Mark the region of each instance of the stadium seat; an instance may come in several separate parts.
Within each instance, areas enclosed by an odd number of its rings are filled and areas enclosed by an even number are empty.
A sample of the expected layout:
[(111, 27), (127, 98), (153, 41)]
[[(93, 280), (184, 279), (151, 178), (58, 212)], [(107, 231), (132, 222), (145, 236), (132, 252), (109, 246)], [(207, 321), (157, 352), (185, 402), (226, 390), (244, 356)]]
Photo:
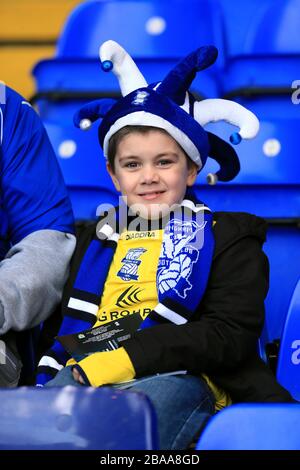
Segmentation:
[(300, 450), (300, 438), (297, 431), (300, 418), (300, 404), (240, 404), (228, 407), (218, 413), (209, 421), (200, 438), (195, 449), (201, 451), (206, 450)]
[(67, 126), (61, 119), (56, 123), (44, 121), (45, 126), (61, 167), (71, 200), (76, 220), (88, 220), (95, 219), (100, 213), (99, 206), (105, 204), (114, 206), (118, 204), (118, 195), (108, 174), (105, 167), (105, 160), (98, 142), (97, 129), (96, 125), (89, 132), (84, 132), (74, 127), (72, 122)]
[(281, 339), (277, 370), (277, 379), (283, 386), (289, 390), (292, 395), (296, 400), (300, 401), (300, 280), (299, 280), (295, 289), (288, 312)]
[(224, 64), (224, 44), (222, 18), (216, 1), (200, 0), (190, 0), (188, 9), (181, 0), (171, 2), (150, 0), (142, 1), (94, 1), (84, 2), (74, 9), (67, 20), (57, 44), (57, 53), (55, 58), (42, 61), (35, 67), (33, 73), (37, 83), (37, 96), (61, 93), (73, 92), (80, 93), (91, 92), (103, 95), (119, 93), (119, 88), (115, 79), (115, 84), (109, 75), (101, 73), (99, 62), (99, 46), (108, 39), (112, 39), (120, 43), (132, 56), (149, 83), (160, 81), (180, 59), (201, 45), (214, 44), (219, 48), (219, 57), (216, 64), (198, 75), (194, 81), (193, 88), (197, 95), (213, 97), (219, 95), (218, 71)]
[[(47, 100), (55, 102), (72, 99), (84, 99), (87, 101), (98, 98), (105, 97), (120, 97), (120, 90), (117, 79), (111, 74), (105, 73), (101, 70), (99, 58), (80, 58), (66, 59), (62, 58), (44, 59), (37, 63), (32, 71), (36, 84), (36, 93), (32, 96), (30, 101), (38, 104), (41, 99)], [(135, 58), (136, 64), (146, 79), (148, 83), (155, 83), (162, 80), (177, 63), (179, 59), (169, 58), (143, 57), (145, 58)], [(218, 81), (218, 74), (214, 73), (213, 69), (208, 69), (198, 74), (193, 82), (191, 90), (199, 100), (205, 97), (217, 97), (220, 93), (220, 89)], [(194, 47), (194, 49), (200, 45), (197, 43)]]
[[(243, 141), (235, 147), (241, 162), (241, 172), (231, 183), (219, 183), (214, 187), (208, 186), (205, 181), (206, 175), (210, 172), (215, 172), (218, 168), (216, 162), (209, 159), (203, 171), (198, 176), (195, 187), (198, 197), (211, 207), (215, 211), (219, 210), (253, 213), (266, 219), (269, 224), (267, 239), (264, 249), (270, 261), (270, 288), (266, 303), (266, 322), (264, 334), (264, 343), (280, 340), (285, 319), (293, 292), (300, 274), (299, 267), (294, 255), (300, 252), (300, 229), (299, 225), (300, 213), (300, 163), (296, 156), (298, 145), (297, 138), (300, 121), (298, 109), (290, 100), (262, 96), (258, 98), (240, 99), (240, 103), (251, 109), (258, 115), (261, 125), (260, 130), (256, 138), (250, 141)], [(234, 128), (224, 123), (207, 126), (208, 130), (217, 134), (227, 141)]]
[(257, 30), (255, 34), (253, 34), (253, 42), (249, 40), (248, 45), (249, 49), (254, 53), (273, 54), (277, 55), (282, 54), (300, 54), (299, 24), (300, 20), (300, 4), (299, 0), (276, 0), (276, 2), (271, 2), (266, 9), (261, 19), (257, 24)]
[(203, 44), (214, 44), (219, 48), (222, 59), (224, 46), (223, 37), (223, 26), (220, 8), (216, 1), (200, 0), (189, 0), (188, 5), (180, 0), (166, 1), (149, 0), (137, 1), (125, 1), (96, 0), (82, 3), (73, 10), (66, 22), (57, 46), (57, 57), (71, 58), (78, 57), (94, 58), (98, 56), (99, 44), (109, 39), (119, 42), (128, 50), (133, 57), (180, 58), (191, 52), (196, 47)]
[(249, 43), (253, 38), (253, 30), (256, 30), (258, 22), (270, 5), (274, 5), (274, 0), (256, 0), (246, 1), (241, 4), (240, 8), (237, 8), (236, 0), (218, 0), (222, 13), (224, 25), (224, 29), (226, 40), (226, 51), (227, 57), (232, 57), (240, 55), (246, 52)]
[[(268, 0), (248, 2), (244, 11), (233, 8), (233, 2), (220, 0), (227, 34), (231, 36), (226, 63), (222, 76), (223, 97), (236, 101), (254, 112), (260, 120), (260, 130), (255, 140), (241, 142), (236, 148), (241, 164), (241, 172), (231, 183), (219, 184), (212, 188), (205, 185), (205, 177), (207, 173), (216, 171), (217, 165), (210, 160), (197, 179), (196, 189), (199, 197), (215, 210), (242, 211), (249, 212), (264, 217), (269, 223), (267, 239), (264, 249), (270, 261), (270, 289), (266, 301), (266, 325), (262, 336), (263, 348), (267, 345), (267, 351), (261, 353), (263, 357), (278, 355), (278, 346), (291, 299), (300, 274), (298, 264), (295, 257), (300, 249), (300, 179), (297, 136), (300, 123), (299, 110), (295, 104), (292, 86), (292, 82), (297, 78), (300, 65), (300, 44), (298, 32), (299, 0), (288, 0), (272, 2)], [(218, 123), (207, 128), (229, 141), (230, 134), (236, 129), (224, 123)], [(240, 33), (233, 26), (238, 23)], [(230, 32), (229, 24), (233, 27), (234, 33)], [(246, 24), (246, 29), (241, 28), (240, 24)]]
[[(274, 2), (267, 0), (249, 2), (244, 11), (236, 10), (233, 15), (232, 9), (228, 10), (230, 2), (221, 1), (224, 21), (227, 25), (226, 30), (227, 39), (236, 43), (228, 49), (225, 74), (223, 82), (223, 93), (230, 98), (230, 92), (234, 93), (241, 88), (245, 93), (258, 92), (270, 94), (279, 92), (291, 95), (291, 85), (298, 75), (300, 55), (300, 43), (298, 31), (300, 16), (300, 0), (278, 0)], [(232, 21), (238, 21), (239, 25), (245, 23), (245, 28), (235, 28)]]
[[(296, 258), (300, 252), (300, 228), (299, 224), (300, 214), (300, 198), (299, 185), (291, 188), (283, 185), (277, 187), (275, 185), (268, 189), (262, 185), (245, 186), (229, 184), (225, 185), (218, 184), (217, 187), (211, 188), (203, 185), (197, 187), (197, 193), (199, 198), (215, 211), (221, 210), (230, 211), (245, 211), (264, 217), (268, 223), (267, 239), (263, 249), (268, 258), (270, 267), (270, 280), (269, 291), (265, 302), (266, 310), (265, 324), (261, 339), (260, 352), (263, 359), (272, 362), (272, 370), (276, 371), (276, 359), (278, 355), (278, 345), (281, 338), (286, 317), (295, 287), (300, 275), (299, 263)], [(294, 206), (289, 199), (290, 193), (294, 196)], [(298, 186), (298, 197), (295, 193)], [(286, 203), (286, 215), (284, 212)]]
[(264, 250), (268, 257), (270, 265), (270, 287), (266, 302), (266, 328), (268, 332), (268, 338), (270, 342), (279, 340), (282, 336), (284, 325), (295, 288), (300, 275), (299, 265), (297, 262), (297, 253), (300, 253), (300, 228), (296, 218), (291, 220), (282, 220), (270, 222), (267, 237), (267, 241), (264, 246)]
[(0, 418), (1, 422), (0, 437), (0, 450), (150, 450), (157, 449), (156, 420), (153, 408), (149, 400), (142, 394), (133, 392), (116, 390), (108, 387), (99, 388), (67, 386), (63, 388), (44, 388), (22, 387), (15, 389), (0, 389)]

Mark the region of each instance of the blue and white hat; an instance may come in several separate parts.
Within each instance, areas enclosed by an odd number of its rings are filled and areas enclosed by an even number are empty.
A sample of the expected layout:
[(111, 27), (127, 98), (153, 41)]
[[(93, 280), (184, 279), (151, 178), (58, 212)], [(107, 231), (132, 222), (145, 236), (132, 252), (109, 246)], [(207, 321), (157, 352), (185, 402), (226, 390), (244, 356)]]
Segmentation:
[(122, 96), (119, 100), (105, 99), (97, 100), (87, 104), (80, 109), (74, 117), (74, 124), (84, 130), (89, 128), (94, 121), (103, 118), (99, 128), (99, 140), (106, 158), (110, 139), (117, 131), (126, 126), (135, 125), (150, 126), (162, 129), (169, 133), (197, 166), (200, 171), (204, 166), (208, 156), (215, 159), (220, 166), (220, 170), (215, 174), (208, 175), (208, 183), (215, 184), (218, 180), (225, 181), (230, 181), (237, 175), (240, 169), (239, 161), (235, 151), (231, 145), (212, 133), (206, 131), (203, 126), (209, 123), (224, 120), (240, 128), (239, 132), (231, 135), (230, 139), (232, 143), (237, 144), (243, 139), (250, 139), (256, 136), (259, 128), (259, 122), (254, 114), (242, 106), (232, 101), (220, 99), (208, 99), (201, 101), (196, 101), (188, 90), (197, 72), (206, 68), (213, 64), (217, 57), (217, 49), (213, 46), (201, 47), (182, 60), (167, 76), (162, 82), (153, 85), (149, 85), (128, 53), (116, 42), (109, 40), (101, 45), (99, 52), (102, 67), (104, 71), (112, 70), (118, 78)]

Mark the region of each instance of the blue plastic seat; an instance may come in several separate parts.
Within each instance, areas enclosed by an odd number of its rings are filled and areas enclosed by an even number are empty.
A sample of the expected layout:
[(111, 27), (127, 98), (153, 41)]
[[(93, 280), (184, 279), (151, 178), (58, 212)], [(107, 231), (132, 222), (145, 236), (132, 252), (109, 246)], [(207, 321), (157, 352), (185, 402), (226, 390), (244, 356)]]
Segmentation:
[(200, 45), (213, 44), (219, 47), (222, 59), (224, 46), (223, 37), (223, 26), (220, 8), (216, 1), (200, 0), (189, 0), (188, 5), (180, 0), (166, 1), (147, 0), (141, 1), (107, 1), (96, 0), (82, 3), (72, 11), (66, 22), (57, 46), (57, 57), (71, 58), (78, 57), (98, 58), (99, 45), (108, 39), (113, 39), (121, 44), (135, 58), (182, 58)]
[(61, 91), (74, 91), (81, 92), (90, 91), (103, 93), (114, 92), (120, 93), (116, 79), (114, 87), (110, 74), (101, 73), (99, 62), (99, 46), (108, 39), (112, 39), (120, 43), (134, 59), (149, 83), (160, 81), (178, 61), (198, 47), (208, 44), (215, 44), (219, 50), (219, 57), (216, 64), (199, 75), (192, 86), (199, 95), (213, 97), (219, 93), (218, 78), (217, 74), (224, 61), (224, 43), (222, 17), (217, 2), (205, 0), (190, 0), (188, 9), (181, 0), (171, 2), (150, 0), (140, 1), (102, 1), (96, 0), (82, 3), (73, 10), (66, 22), (57, 45), (57, 53), (55, 58), (39, 62), (33, 71), (37, 84), (37, 93)]
[(251, 0), (251, 2), (243, 2), (243, 8), (236, 8), (236, 4), (235, 0), (219, 0), (224, 21), (224, 26), (226, 37), (228, 55), (231, 57), (245, 55), (250, 53), (261, 54), (290, 54), (299, 53), (300, 42), (298, 33), (300, 16), (299, 0)]
[(84, 132), (74, 127), (72, 122), (66, 126), (61, 119), (57, 124), (50, 121), (44, 121), (45, 126), (59, 162), (71, 200), (76, 220), (88, 220), (95, 219), (100, 213), (99, 206), (105, 204), (113, 206), (118, 205), (118, 194), (106, 170), (106, 164), (98, 140), (96, 125), (89, 132)]
[(276, 359), (278, 355), (278, 344), (281, 340), (285, 321), (294, 290), (300, 275), (298, 256), (300, 252), (300, 228), (299, 224), (300, 214), (300, 196), (299, 185), (269, 185), (236, 185), (227, 183), (227, 186), (219, 184), (213, 188), (202, 185), (197, 186), (198, 197), (215, 211), (223, 210), (228, 211), (245, 211), (264, 217), (268, 223), (267, 239), (263, 249), (268, 258), (270, 267), (270, 278), (269, 291), (265, 301), (266, 312), (264, 329), (260, 341), (260, 354), (268, 362), (272, 360), (272, 368), (276, 369)]
[(0, 415), (1, 419), (0, 438), (0, 450), (150, 450), (157, 449), (156, 419), (153, 408), (147, 397), (140, 393), (116, 390), (108, 387), (95, 389), (90, 387), (76, 387), (69, 386), (62, 388), (44, 388), (22, 387), (15, 389), (0, 389)]
[(298, 55), (300, 51), (299, 24), (300, 20), (300, 4), (299, 0), (276, 0), (277, 3), (271, 2), (258, 23), (256, 32), (253, 36), (253, 42), (249, 40), (248, 48), (254, 53), (273, 54), (277, 55), (282, 54), (294, 54)]
[(287, 388), (296, 400), (300, 401), (300, 279), (296, 286), (289, 308), (281, 339), (277, 370), (277, 379), (283, 386)]
[(215, 44), (219, 50), (219, 58), (215, 65), (204, 71), (194, 80), (193, 89), (199, 96), (216, 97), (219, 93), (218, 71), (224, 64), (224, 43), (222, 19), (218, 3), (206, 0), (190, 0), (188, 9), (181, 0), (171, 2), (150, 0), (140, 1), (103, 1), (96, 0), (82, 3), (73, 10), (66, 22), (57, 45), (56, 58), (44, 60), (37, 64), (33, 71), (37, 86), (37, 96), (48, 94), (48, 96), (71, 92), (75, 92), (84, 97), (86, 92), (101, 95), (119, 94), (119, 88), (116, 78), (115, 83), (110, 74), (102, 73), (99, 64), (99, 46), (108, 39), (112, 39), (120, 43), (132, 56), (149, 83), (161, 81), (178, 61), (198, 47), (208, 44)]
[[(297, 255), (300, 251), (300, 181), (299, 162), (296, 156), (297, 138), (292, 126), (288, 121), (282, 126), (263, 123), (261, 131), (257, 138), (249, 142), (243, 142), (237, 149), (241, 162), (241, 174), (231, 183), (219, 183), (214, 187), (208, 186), (204, 181), (207, 172), (217, 170), (217, 163), (209, 162), (197, 179), (196, 192), (199, 198), (215, 211), (225, 211), (248, 212), (261, 216), (268, 221), (269, 225), (266, 242), (263, 248), (268, 257), (270, 265), (270, 286), (268, 295), (266, 299), (266, 320), (261, 342), (261, 353), (264, 359), (269, 355), (279, 354), (277, 344), (281, 337), (285, 320), (293, 293), (300, 274), (299, 265)], [(283, 148), (275, 157), (267, 157), (262, 150), (266, 141), (276, 136)], [(221, 136), (228, 139), (228, 128), (223, 125)], [(265, 351), (265, 347), (269, 342), (271, 350)]]
[(258, 0), (244, 1), (238, 9), (236, 0), (218, 0), (222, 11), (226, 41), (226, 48), (227, 56), (232, 57), (240, 55), (245, 53), (249, 46), (249, 41), (252, 45), (253, 37), (253, 31), (256, 31), (258, 22), (264, 15), (269, 6), (274, 4), (274, 0)]
[[(32, 99), (34, 101), (38, 101), (43, 98), (51, 101), (66, 100), (72, 98), (84, 99), (87, 101), (97, 98), (109, 96), (111, 97), (120, 96), (120, 88), (117, 80), (112, 74), (103, 72), (98, 58), (82, 58), (60, 58), (46, 59), (37, 63), (32, 72), (36, 82), (36, 92)], [(178, 62), (177, 58), (167, 58), (145, 57), (134, 59), (137, 65), (149, 84), (162, 80)], [(204, 97), (217, 97), (220, 93), (218, 75), (213, 68), (200, 72), (196, 77), (190, 90), (200, 99)], [(194, 48), (200, 47), (201, 43), (195, 43)]]
[[(264, 91), (269, 94), (280, 91), (290, 95), (290, 88), (293, 81), (297, 79), (298, 75), (300, 55), (299, 23), (300, 19), (300, 0), (280, 0), (272, 1), (268, 0), (248, 2), (244, 10), (238, 9), (233, 12), (229, 2), (220, 0), (222, 6), (224, 21), (226, 28), (227, 43), (229, 43), (226, 65), (226, 72), (223, 78), (223, 93), (227, 96), (241, 88), (248, 92), (257, 90)], [(244, 23), (244, 28), (240, 27)], [(239, 28), (234, 26), (238, 24)]]
[[(300, 125), (300, 117), (297, 106), (292, 104), (290, 97), (285, 99), (262, 97), (254, 99), (239, 99), (238, 101), (256, 114), (260, 121), (260, 130), (255, 139), (248, 141), (242, 141), (236, 148), (241, 164), (241, 170), (238, 176), (230, 183), (220, 183), (214, 188), (208, 187), (206, 183), (206, 175), (210, 172), (215, 172), (218, 167), (215, 161), (209, 159), (205, 167), (197, 178), (196, 186), (200, 196), (202, 191), (204, 200), (216, 210), (231, 210), (253, 212), (263, 217), (282, 219), (296, 218), (300, 216), (300, 162), (297, 156), (298, 141), (297, 130)], [(214, 132), (228, 142), (230, 134), (236, 129), (232, 126), (222, 122), (205, 126), (209, 130)]]
[(195, 449), (197, 450), (300, 450), (300, 437), (297, 431), (300, 419), (300, 404), (241, 404), (231, 406), (218, 413), (209, 421), (200, 438)]
[(295, 224), (275, 224), (270, 224), (267, 238), (267, 242), (264, 247), (270, 263), (270, 287), (266, 302), (266, 322), (265, 327), (267, 332), (267, 338), (270, 342), (278, 340), (282, 341), (282, 335), (291, 300), (298, 280), (300, 275), (299, 263), (297, 261), (297, 253), (300, 253), (300, 227)]

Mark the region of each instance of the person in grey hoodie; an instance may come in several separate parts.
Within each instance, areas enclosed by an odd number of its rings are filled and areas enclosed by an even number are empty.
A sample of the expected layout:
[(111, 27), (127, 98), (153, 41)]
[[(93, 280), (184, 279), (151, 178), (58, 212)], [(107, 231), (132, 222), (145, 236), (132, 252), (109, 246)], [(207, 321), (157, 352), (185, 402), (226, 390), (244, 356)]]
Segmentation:
[(69, 262), (75, 248), (74, 225), (73, 213), (64, 183), (55, 155), (40, 119), (30, 104), (10, 88), (0, 83), (0, 386), (14, 386), (18, 384), (21, 366), (16, 347), (16, 332), (32, 328), (44, 321), (53, 311), (60, 300), (63, 287), (68, 275)]

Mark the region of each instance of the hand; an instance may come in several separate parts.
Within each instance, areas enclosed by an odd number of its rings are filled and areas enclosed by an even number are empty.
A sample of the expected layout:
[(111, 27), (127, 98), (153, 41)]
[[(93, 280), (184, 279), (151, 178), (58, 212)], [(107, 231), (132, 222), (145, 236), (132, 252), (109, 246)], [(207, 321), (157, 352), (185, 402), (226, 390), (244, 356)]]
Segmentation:
[(78, 370), (74, 368), (72, 371), (73, 377), (74, 380), (79, 383), (84, 385), (85, 383), (84, 379), (83, 378), (80, 374)]

